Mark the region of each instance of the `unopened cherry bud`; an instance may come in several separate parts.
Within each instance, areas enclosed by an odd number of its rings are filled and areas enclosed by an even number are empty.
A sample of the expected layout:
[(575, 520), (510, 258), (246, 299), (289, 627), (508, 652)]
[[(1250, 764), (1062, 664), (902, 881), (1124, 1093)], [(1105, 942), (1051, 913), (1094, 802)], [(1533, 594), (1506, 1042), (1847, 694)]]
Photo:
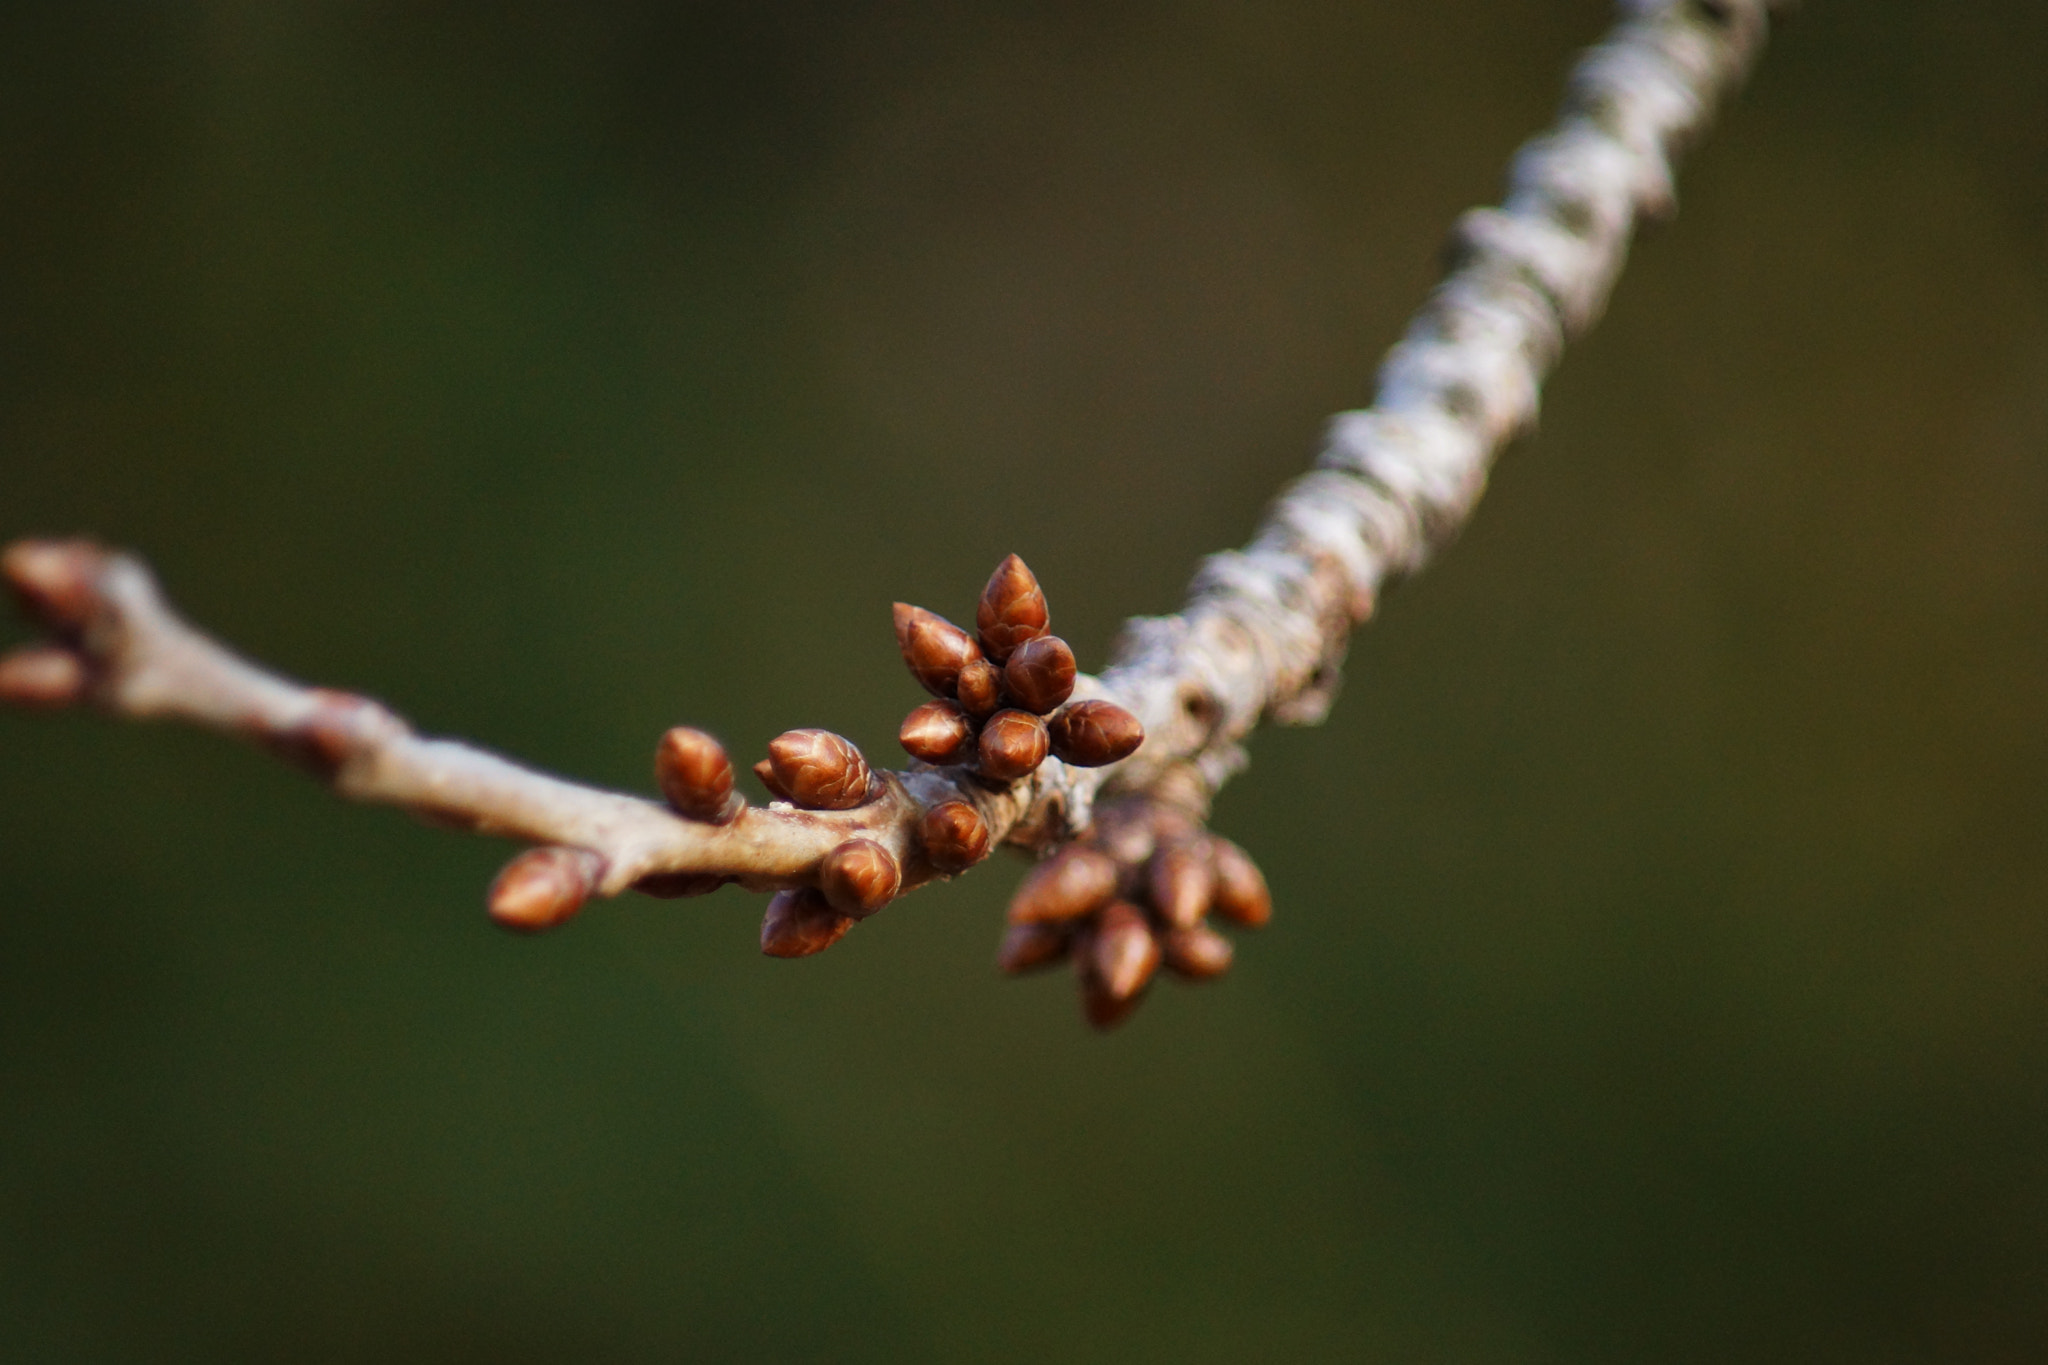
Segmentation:
[(914, 757), (928, 763), (945, 764), (961, 761), (971, 750), (975, 734), (973, 722), (956, 702), (936, 698), (913, 709), (906, 717), (899, 732), (899, 740), (905, 750)]
[(1148, 885), (1153, 906), (1168, 925), (1178, 928), (1189, 928), (1199, 923), (1209, 910), (1215, 887), (1215, 876), (1207, 846), (1203, 841), (1187, 840), (1166, 845), (1153, 855), (1148, 870)]
[(71, 651), (53, 646), (27, 646), (0, 657), (0, 704), (40, 707), (59, 707), (73, 704), (83, 699), (89, 683), (89, 676), (83, 661)]
[(902, 657), (919, 684), (937, 696), (948, 697), (954, 694), (962, 668), (983, 656), (980, 648), (966, 631), (932, 612), (902, 603), (894, 604), (896, 632)]
[(784, 801), (791, 801), (790, 794), (777, 775), (771, 760), (763, 759), (752, 765), (752, 771), (774, 798)]
[(1011, 554), (998, 566), (985, 587), (977, 606), (977, 626), (983, 651), (997, 663), (1005, 662), (1019, 645), (1046, 632), (1049, 616), (1045, 598), (1035, 577), (1017, 554)]
[(1179, 975), (1194, 980), (1209, 979), (1221, 974), (1232, 964), (1233, 947), (1225, 937), (1204, 925), (1169, 929), (1163, 936), (1163, 950), (1165, 965)]
[(838, 941), (855, 922), (854, 918), (834, 910), (816, 890), (805, 888), (779, 892), (772, 898), (764, 916), (761, 933), (761, 950), (766, 955), (782, 958), (798, 958), (821, 952)]
[(786, 732), (770, 742), (768, 762), (775, 777), (794, 804), (811, 809), (844, 810), (861, 804), (867, 797), (871, 775), (865, 759), (851, 742), (831, 732), (819, 729), (802, 729)]
[(26, 610), (51, 629), (72, 632), (84, 628), (97, 606), (99, 579), (108, 562), (108, 552), (90, 541), (22, 540), (9, 545), (0, 556), (0, 576), (4, 576)]
[(1092, 969), (1112, 998), (1128, 999), (1136, 995), (1151, 979), (1161, 960), (1161, 949), (1141, 909), (1127, 901), (1114, 901), (1103, 910), (1095, 928), (1091, 950)]
[(1237, 845), (1219, 836), (1211, 839), (1211, 853), (1216, 874), (1215, 911), (1232, 921), (1248, 928), (1259, 928), (1269, 922), (1272, 914), (1271, 895), (1263, 875), (1249, 856)]
[(841, 843), (828, 854), (820, 869), (821, 889), (827, 901), (839, 912), (861, 918), (874, 913), (895, 898), (901, 887), (901, 869), (894, 855), (879, 842), (866, 838), (854, 838)]
[(1004, 680), (1009, 695), (1020, 707), (1042, 716), (1052, 713), (1072, 695), (1077, 671), (1073, 652), (1063, 639), (1052, 635), (1042, 635), (1019, 644), (1004, 666)]
[(1012, 924), (1007, 928), (998, 953), (997, 965), (1002, 972), (1014, 975), (1056, 963), (1065, 957), (1070, 945), (1070, 934), (1065, 927), (1040, 924)]
[(1045, 759), (1050, 746), (1045, 723), (1030, 713), (1013, 708), (997, 712), (983, 727), (978, 742), (979, 769), (986, 777), (1003, 782), (1014, 781), (1034, 771)]
[(1048, 859), (1031, 868), (1014, 892), (1007, 913), (1012, 924), (1038, 923), (1049, 924), (1068, 922), (1090, 914), (1108, 903), (1117, 892), (1118, 866), (1110, 856), (1092, 847), (1070, 844)]
[(678, 727), (668, 730), (658, 741), (655, 766), (658, 785), (669, 805), (684, 816), (697, 820), (724, 823), (738, 815), (740, 803), (733, 800), (733, 768), (725, 750), (714, 737), (694, 728)]
[(1120, 706), (1106, 701), (1090, 700), (1071, 704), (1058, 712), (1048, 724), (1052, 751), (1064, 762), (1079, 767), (1097, 767), (1117, 762), (1135, 752), (1144, 740), (1143, 728), (1137, 717)]
[(505, 928), (530, 932), (552, 927), (572, 917), (595, 891), (603, 863), (590, 852), (562, 847), (541, 847), (528, 850), (511, 860), (494, 880), (486, 905), (493, 920)]
[(991, 834), (985, 819), (970, 803), (956, 800), (939, 803), (926, 812), (920, 823), (920, 835), (929, 861), (941, 872), (950, 874), (960, 872), (985, 858), (990, 850)]
[(976, 719), (985, 719), (999, 709), (1001, 702), (1002, 671), (985, 659), (975, 659), (962, 668), (957, 681), (957, 696), (964, 709)]

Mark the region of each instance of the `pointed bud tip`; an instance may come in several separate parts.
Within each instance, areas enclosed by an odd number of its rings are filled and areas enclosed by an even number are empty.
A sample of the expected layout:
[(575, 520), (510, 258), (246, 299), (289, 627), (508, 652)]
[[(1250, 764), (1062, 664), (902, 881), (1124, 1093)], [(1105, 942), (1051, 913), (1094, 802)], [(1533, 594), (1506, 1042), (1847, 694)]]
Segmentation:
[(928, 764), (948, 764), (960, 761), (970, 753), (975, 736), (975, 726), (958, 703), (936, 698), (913, 709), (906, 717), (899, 731), (899, 741), (907, 753)]
[(84, 699), (90, 684), (90, 676), (83, 660), (71, 651), (55, 646), (34, 645), (21, 648), (0, 657), (0, 704), (40, 708), (59, 708), (75, 704)]
[(561, 847), (543, 847), (528, 850), (511, 860), (494, 881), (487, 902), (488, 913), (500, 926), (517, 931), (532, 932), (554, 927), (578, 913), (595, 889), (599, 878), (600, 861), (589, 852)]
[(1112, 702), (1090, 700), (1070, 704), (1055, 714), (1049, 725), (1052, 750), (1062, 761), (1075, 766), (1090, 767), (1106, 766), (1128, 757), (1143, 744), (1144, 727), (1131, 712)]
[(833, 945), (853, 926), (854, 919), (833, 909), (818, 891), (807, 889), (779, 891), (771, 900), (764, 915), (760, 939), (762, 952), (771, 957), (796, 958), (814, 955)]
[(109, 558), (107, 551), (94, 542), (83, 540), (27, 539), (14, 542), (0, 552), (0, 573), (27, 611), (50, 629), (69, 631), (81, 629), (91, 618), (98, 603), (98, 582)]
[(657, 745), (655, 764), (657, 783), (671, 807), (688, 818), (715, 823), (725, 823), (738, 814), (739, 803), (733, 797), (734, 776), (730, 758), (723, 746), (710, 734), (688, 727), (675, 727), (664, 733)]
[(1115, 896), (1119, 873), (1115, 860), (1099, 849), (1071, 844), (1031, 869), (1020, 883), (1009, 904), (1008, 917), (1012, 924), (1061, 924), (1082, 918), (1105, 906)]
[(1018, 555), (1012, 553), (1000, 563), (988, 581), (977, 606), (976, 621), (983, 649), (992, 660), (1003, 663), (1020, 644), (1045, 633), (1050, 619), (1045, 598), (1036, 578)]
[(873, 772), (855, 745), (840, 735), (821, 729), (802, 729), (785, 732), (770, 743), (768, 763), (773, 776), (792, 803), (811, 809), (839, 810), (850, 809), (867, 801)]

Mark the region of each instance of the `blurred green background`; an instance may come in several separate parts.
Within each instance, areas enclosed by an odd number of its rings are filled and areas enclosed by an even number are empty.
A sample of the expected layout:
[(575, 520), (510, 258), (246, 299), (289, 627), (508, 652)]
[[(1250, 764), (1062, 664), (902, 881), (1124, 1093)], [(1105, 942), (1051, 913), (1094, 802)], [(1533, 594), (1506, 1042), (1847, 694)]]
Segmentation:
[[(1347, 693), (1326, 728), (1263, 734), (1216, 818), (1268, 868), (1281, 911), (1214, 987), (1163, 986), (1120, 1034), (1090, 1035), (1062, 978), (1003, 983), (990, 966), (1010, 867), (916, 895), (814, 962), (760, 958), (757, 897), (605, 903), (556, 936), (513, 941), (484, 922), (481, 890), (508, 850), (341, 803), (266, 758), (202, 735), (73, 717), (0, 716), (0, 1356), (19, 1361), (2038, 1361), (2048, 1350), (2048, 16), (2032, 1), (1815, 0), (1781, 29), (1752, 86), (1682, 174), (1680, 218), (1642, 240), (1605, 324), (1574, 351), (1463, 539), (1356, 640)], [(144, 549), (192, 616), (259, 657), (568, 773), (646, 790), (653, 737), (688, 720), (754, 754), (780, 728), (822, 723), (888, 755), (911, 687), (886, 625), (894, 597), (960, 613), (1001, 554), (1023, 552), (1091, 668), (1126, 614), (1172, 610), (1199, 554), (1239, 542), (1334, 410), (1364, 403), (1460, 209), (1496, 198), (1509, 153), (1550, 117), (1568, 60), (1608, 19), (1597, 0), (720, 3), (0, 3), (0, 535), (87, 531)]]

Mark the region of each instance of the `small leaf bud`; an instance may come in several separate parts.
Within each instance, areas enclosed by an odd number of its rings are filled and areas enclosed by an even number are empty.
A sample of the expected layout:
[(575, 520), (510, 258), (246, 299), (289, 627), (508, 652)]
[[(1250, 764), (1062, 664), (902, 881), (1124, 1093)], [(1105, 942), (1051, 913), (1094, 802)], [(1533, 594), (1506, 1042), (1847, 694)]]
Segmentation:
[(829, 904), (842, 914), (863, 918), (882, 908), (897, 895), (901, 887), (901, 870), (895, 857), (879, 842), (865, 838), (852, 838), (838, 845), (825, 859), (820, 871), (821, 889)]
[(1006, 709), (997, 713), (982, 729), (978, 745), (980, 773), (995, 781), (1010, 782), (1028, 775), (1044, 761), (1050, 747), (1045, 722), (1025, 711)]
[(854, 919), (833, 909), (817, 890), (805, 889), (779, 891), (771, 900), (764, 915), (761, 933), (761, 950), (766, 955), (782, 958), (798, 958), (821, 952), (838, 941), (854, 923)]
[(1049, 723), (1052, 751), (1067, 764), (1083, 767), (1104, 766), (1128, 757), (1143, 743), (1143, 726), (1132, 713), (1113, 703), (1097, 700), (1072, 703), (1058, 712)]
[(895, 621), (900, 651), (906, 664), (921, 686), (936, 696), (949, 697), (954, 695), (963, 666), (981, 658), (981, 649), (966, 631), (932, 612), (898, 602), (895, 606)]
[(1214, 910), (1228, 919), (1247, 928), (1260, 928), (1270, 921), (1272, 911), (1270, 891), (1263, 876), (1251, 858), (1237, 845), (1219, 836), (1211, 839), (1211, 852), (1216, 875)]
[(990, 850), (991, 833), (983, 816), (968, 802), (955, 800), (940, 803), (926, 812), (921, 821), (920, 832), (928, 859), (941, 872), (950, 874), (960, 872), (985, 858)]
[(1108, 903), (1116, 893), (1119, 869), (1113, 859), (1098, 849), (1071, 844), (1029, 870), (1013, 895), (1007, 913), (1012, 924), (1038, 923), (1049, 924), (1071, 921), (1090, 914)]
[(105, 550), (89, 541), (23, 540), (10, 544), (0, 556), (0, 571), (27, 611), (51, 629), (71, 633), (82, 629), (90, 620), (97, 606), (99, 578), (110, 558)]
[(669, 805), (687, 818), (716, 823), (727, 823), (739, 813), (740, 803), (733, 800), (733, 768), (725, 750), (714, 737), (694, 728), (678, 727), (668, 730), (658, 742), (655, 765), (658, 785)]
[(1067, 955), (1071, 935), (1065, 927), (1034, 923), (1008, 925), (999, 951), (997, 965), (1002, 972), (1014, 975), (1057, 963)]
[(964, 709), (976, 719), (985, 719), (999, 709), (1001, 702), (1002, 671), (985, 659), (976, 659), (967, 664), (960, 672), (957, 684), (957, 696)]
[(812, 809), (844, 810), (857, 806), (867, 799), (871, 776), (867, 763), (852, 742), (822, 729), (799, 729), (783, 733), (769, 744), (769, 763), (775, 777), (793, 804)]
[(1011, 554), (998, 566), (985, 587), (978, 604), (976, 620), (982, 648), (991, 660), (1002, 664), (1021, 643), (1045, 633), (1049, 618), (1045, 597), (1034, 575), (1017, 555)]
[(1166, 845), (1153, 855), (1147, 872), (1151, 902), (1163, 921), (1174, 928), (1190, 928), (1200, 923), (1208, 911), (1214, 894), (1216, 879), (1206, 842), (1187, 840)]
[(69, 650), (54, 646), (26, 646), (0, 657), (0, 704), (52, 708), (70, 705), (84, 699), (89, 683), (89, 674), (82, 659)]
[(1169, 929), (1162, 938), (1165, 965), (1179, 975), (1192, 980), (1205, 980), (1219, 975), (1231, 965), (1234, 951), (1228, 939), (1203, 924), (1190, 927)]
[(1019, 644), (1004, 666), (1004, 681), (1009, 695), (1022, 708), (1042, 716), (1052, 713), (1070, 697), (1075, 686), (1076, 664), (1071, 648), (1058, 636), (1042, 635)]
[(1161, 960), (1161, 949), (1142, 911), (1128, 901), (1115, 901), (1104, 909), (1095, 928), (1091, 950), (1092, 968), (1107, 992), (1115, 999), (1131, 999), (1149, 982)]
[(917, 706), (907, 715), (899, 732), (899, 740), (905, 750), (914, 757), (928, 763), (943, 764), (958, 762), (971, 752), (975, 734), (973, 722), (957, 703), (943, 699), (936, 699)]
[(594, 854), (581, 850), (555, 846), (530, 849), (511, 860), (494, 880), (486, 903), (491, 919), (507, 929), (531, 932), (550, 928), (572, 917), (585, 904), (598, 882), (603, 864)]

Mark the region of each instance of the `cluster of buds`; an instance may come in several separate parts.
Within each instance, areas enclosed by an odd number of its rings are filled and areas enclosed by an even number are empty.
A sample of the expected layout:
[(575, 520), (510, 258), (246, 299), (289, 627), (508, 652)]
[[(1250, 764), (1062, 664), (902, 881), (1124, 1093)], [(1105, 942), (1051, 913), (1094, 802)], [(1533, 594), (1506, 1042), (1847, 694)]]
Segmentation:
[(1234, 956), (1231, 942), (1206, 922), (1211, 913), (1244, 928), (1261, 928), (1271, 918), (1271, 899), (1264, 877), (1242, 848), (1205, 830), (1183, 811), (1146, 797), (1130, 797), (1098, 807), (1094, 824), (1082, 838), (1062, 847), (1030, 871), (1012, 897), (998, 963), (1005, 972), (1017, 974), (1072, 960), (1085, 1015), (1099, 1029), (1114, 1027), (1134, 1009), (1161, 966), (1188, 981), (1206, 980), (1225, 972)]
[(1099, 700), (1070, 701), (1078, 678), (1074, 654), (1065, 641), (1050, 633), (1046, 597), (1029, 568), (1013, 553), (998, 566), (979, 598), (974, 636), (931, 611), (901, 603), (894, 604), (895, 627), (901, 653), (914, 678), (936, 698), (911, 710), (899, 732), (900, 743), (915, 758), (932, 765), (958, 765), (1000, 787), (1029, 776), (1050, 754), (1074, 766), (1104, 766), (1129, 756), (1143, 741), (1143, 729), (1137, 718), (1117, 704)]

